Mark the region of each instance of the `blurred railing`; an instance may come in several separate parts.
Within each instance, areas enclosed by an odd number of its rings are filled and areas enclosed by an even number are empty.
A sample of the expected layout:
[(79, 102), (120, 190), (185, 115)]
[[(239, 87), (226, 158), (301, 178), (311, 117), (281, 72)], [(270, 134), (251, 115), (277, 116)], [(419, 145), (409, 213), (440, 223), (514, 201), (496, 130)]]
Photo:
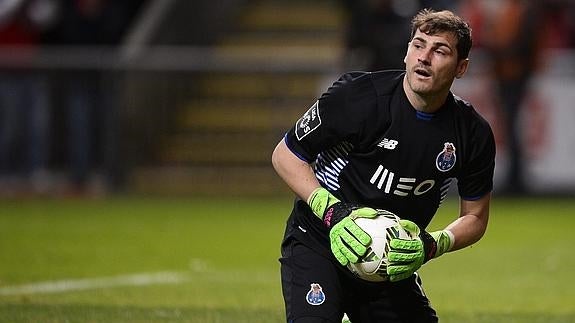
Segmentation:
[[(95, 111), (99, 116), (90, 115), (98, 124), (99, 132), (89, 141), (99, 146), (91, 148), (99, 154), (90, 163), (89, 177), (95, 173), (102, 176), (110, 189), (145, 190), (174, 192), (187, 191), (202, 191), (201, 185), (209, 186), (206, 192), (221, 190), (213, 182), (234, 191), (245, 189), (242, 185), (249, 179), (230, 174), (221, 179), (218, 167), (228, 168), (231, 173), (260, 178), (255, 191), (262, 192), (281, 190), (278, 186), (272, 187), (266, 184), (271, 182), (269, 174), (262, 177), (260, 168), (270, 174), (268, 156), (281, 134), (294, 120), (296, 114), (283, 111), (290, 93), (271, 85), (267, 80), (277, 80), (286, 75), (323, 75), (332, 72), (338, 67), (337, 56), (308, 46), (304, 48), (279, 48), (272, 56), (248, 49), (222, 51), (212, 48), (166, 47), (150, 48), (136, 56), (118, 49), (97, 47), (63, 47), (38, 49), (4, 48), (0, 53), (0, 70), (10, 83), (13, 75), (33, 76), (47, 85), (50, 104), (46, 107), (50, 116), (49, 131), (43, 135), (49, 136), (49, 171), (59, 175), (51, 178), (67, 177), (74, 167), (69, 159), (69, 136), (77, 136), (67, 130), (73, 128), (62, 112), (69, 96), (79, 89), (70, 85), (87, 83), (79, 90), (91, 92), (95, 95)], [(296, 98), (298, 112), (307, 109), (320, 84), (306, 82), (308, 96)], [(202, 124), (190, 119), (194, 118), (207, 119), (211, 108), (208, 104), (224, 115), (221, 119)], [(255, 148), (261, 150), (253, 153), (239, 151), (242, 137)], [(241, 87), (246, 79), (255, 81), (251, 90), (244, 91)], [(234, 108), (245, 116), (229, 121)], [(189, 111), (199, 105), (203, 107), (200, 116)], [(133, 174), (143, 169), (144, 175), (134, 178)], [(243, 107), (258, 106), (258, 110), (232, 106), (238, 104)], [(285, 112), (290, 117), (278, 122)], [(239, 139), (227, 146), (226, 141)], [(188, 143), (195, 140), (207, 144)], [(161, 169), (169, 169), (167, 176)], [(225, 112), (221, 106), (229, 106)], [(221, 87), (236, 87), (226, 90)]]

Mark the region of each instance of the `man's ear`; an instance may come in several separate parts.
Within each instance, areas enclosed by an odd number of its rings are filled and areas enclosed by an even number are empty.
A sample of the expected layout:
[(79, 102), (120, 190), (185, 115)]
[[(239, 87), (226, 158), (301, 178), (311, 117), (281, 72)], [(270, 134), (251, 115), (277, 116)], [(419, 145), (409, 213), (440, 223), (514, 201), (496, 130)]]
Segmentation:
[(404, 64), (406, 64), (407, 56), (407, 52), (409, 51), (409, 47), (411, 43), (412, 42), (408, 42), (407, 44), (407, 48), (405, 56), (404, 57), (404, 61), (403, 59)]
[(458, 62), (458, 64), (456, 74), (456, 78), (458, 79), (462, 77), (463, 77), (467, 70), (470, 62), (468, 58)]

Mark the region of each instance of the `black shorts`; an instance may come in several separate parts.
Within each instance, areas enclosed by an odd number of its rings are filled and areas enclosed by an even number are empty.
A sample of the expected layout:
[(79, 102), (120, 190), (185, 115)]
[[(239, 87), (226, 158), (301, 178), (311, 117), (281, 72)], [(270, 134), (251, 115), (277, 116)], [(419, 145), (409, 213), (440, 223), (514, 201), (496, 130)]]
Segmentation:
[(420, 278), (415, 273), (412, 277), (396, 283), (375, 283), (365, 282), (353, 277), (347, 269), (336, 263), (334, 259), (328, 259), (293, 238), (288, 238), (282, 245), (281, 271), (282, 287), (286, 310), (287, 322), (335, 322), (340, 323), (345, 311), (352, 323), (370, 322), (401, 323), (438, 322), (438, 318), (423, 291)]

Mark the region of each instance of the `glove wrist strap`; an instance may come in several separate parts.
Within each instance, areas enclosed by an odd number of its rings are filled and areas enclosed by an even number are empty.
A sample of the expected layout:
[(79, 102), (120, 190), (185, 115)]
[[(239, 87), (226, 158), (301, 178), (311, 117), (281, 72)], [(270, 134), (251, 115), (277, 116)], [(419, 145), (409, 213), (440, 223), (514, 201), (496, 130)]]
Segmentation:
[(448, 230), (442, 230), (429, 233), (424, 231), (419, 235), (424, 245), (425, 257), (424, 263), (434, 258), (436, 258), (451, 250), (453, 246), (454, 242), (454, 237), (452, 233)]
[(425, 231), (422, 231), (419, 236), (422, 242), (423, 242), (424, 252), (424, 263), (425, 263), (432, 259), (436, 256), (437, 250), (437, 243), (436, 241), (431, 234)]
[(451, 250), (455, 242), (453, 233), (451, 231), (447, 230), (442, 230), (440, 231), (436, 231), (429, 234), (433, 237), (437, 244), (437, 251), (435, 256), (434, 257), (436, 258), (447, 252)]
[[(313, 191), (307, 199), (307, 203), (310, 207), (313, 212), (320, 220), (324, 221), (327, 213), (330, 213), (328, 209), (329, 208), (340, 201), (334, 196), (326, 189), (321, 186)], [(333, 210), (330, 211), (333, 212)]]

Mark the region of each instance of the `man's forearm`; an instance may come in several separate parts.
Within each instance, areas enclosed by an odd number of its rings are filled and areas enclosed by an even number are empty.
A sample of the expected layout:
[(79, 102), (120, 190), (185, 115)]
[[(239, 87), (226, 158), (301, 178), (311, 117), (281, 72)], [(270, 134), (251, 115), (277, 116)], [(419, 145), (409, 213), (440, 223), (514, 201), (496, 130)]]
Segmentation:
[(462, 201), (461, 206), (460, 217), (445, 228), (454, 235), (454, 244), (450, 250), (453, 251), (467, 247), (479, 241), (486, 231), (489, 217), (489, 210), (490, 194), (487, 195), (476, 201)]
[(321, 186), (316, 178), (312, 168), (309, 164), (299, 158), (290, 151), (282, 139), (275, 148), (272, 155), (272, 164), (275, 170), (284, 181), (298, 196), (307, 201), (308, 198), (314, 190)]

